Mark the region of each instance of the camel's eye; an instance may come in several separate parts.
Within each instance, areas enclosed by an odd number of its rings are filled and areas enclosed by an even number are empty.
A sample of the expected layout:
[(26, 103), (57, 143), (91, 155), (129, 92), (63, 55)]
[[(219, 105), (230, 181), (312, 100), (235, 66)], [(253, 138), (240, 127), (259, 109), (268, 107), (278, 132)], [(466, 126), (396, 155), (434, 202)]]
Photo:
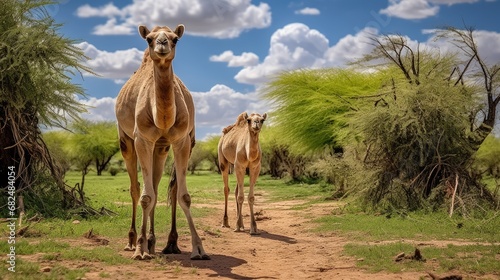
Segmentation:
[(178, 44), (177, 43), (179, 40), (179, 38), (175, 37), (177, 38), (175, 38), (172, 40), (174, 44)]
[(152, 38), (148, 37), (147, 36), (146, 40), (148, 44), (151, 44), (153, 40)]
[(264, 122), (264, 120), (261, 120), (260, 123), (263, 124)]

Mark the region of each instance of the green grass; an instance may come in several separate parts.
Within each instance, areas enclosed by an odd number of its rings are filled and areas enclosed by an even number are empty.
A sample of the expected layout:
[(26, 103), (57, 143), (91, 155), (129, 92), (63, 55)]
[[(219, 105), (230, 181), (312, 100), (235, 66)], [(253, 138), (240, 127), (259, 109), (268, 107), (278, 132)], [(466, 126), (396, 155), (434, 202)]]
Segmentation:
[(500, 272), (500, 263), (496, 258), (500, 253), (500, 245), (465, 245), (461, 246), (449, 245), (447, 247), (425, 246), (420, 246), (419, 250), (426, 261), (404, 260), (400, 262), (395, 262), (395, 256), (404, 251), (407, 256), (413, 255), (416, 247), (407, 243), (399, 242), (387, 244), (379, 245), (349, 244), (344, 247), (345, 254), (357, 257), (357, 265), (372, 272), (387, 271), (395, 273), (403, 271), (436, 271), (439, 273), (443, 273), (455, 270), (459, 270), (466, 273), (488, 274)]
[(442, 212), (434, 213), (412, 213), (405, 216), (392, 216), (389, 218), (384, 215), (376, 215), (361, 213), (353, 213), (325, 216), (314, 221), (318, 223), (318, 230), (330, 232), (334, 231), (347, 236), (352, 240), (377, 241), (399, 239), (412, 239), (421, 240), (442, 239), (446, 240), (457, 239), (463, 239), (480, 242), (500, 242), (500, 235), (498, 231), (500, 227), (500, 216), (496, 213), (492, 213), (490, 217), (481, 220), (467, 219), (458, 216), (449, 218), (447, 214)]
[[(349, 242), (344, 249), (344, 254), (352, 256), (357, 260), (360, 267), (369, 271), (388, 271), (396, 273), (405, 270), (424, 270), (443, 271), (457, 270), (469, 273), (486, 274), (490, 273), (498, 275), (499, 268), (500, 217), (499, 213), (492, 213), (482, 219), (464, 219), (458, 216), (448, 217), (447, 213), (413, 213), (391, 216), (367, 214), (350, 207), (336, 209), (330, 215), (311, 220), (316, 226), (316, 232), (331, 233), (348, 238)], [(130, 223), (132, 209), (129, 191), (129, 181), (127, 173), (122, 172), (113, 177), (107, 173), (97, 177), (94, 172), (86, 176), (85, 191), (88, 198), (87, 203), (97, 209), (104, 207), (116, 213), (116, 215), (86, 218), (74, 214), (70, 220), (54, 219), (46, 219), (31, 225), (26, 238), (16, 240), (16, 252), (19, 256), (15, 269), (23, 272), (10, 275), (8, 279), (51, 279), (55, 278), (74, 279), (84, 277), (86, 269), (70, 269), (59, 266), (53, 267), (51, 272), (40, 274), (40, 265), (22, 259), (24, 255), (31, 255), (40, 252), (39, 261), (48, 261), (81, 260), (109, 265), (126, 264), (132, 261), (118, 254), (124, 245), (117, 241), (126, 239)], [(293, 200), (299, 201), (290, 209), (299, 211), (312, 207), (322, 207), (317, 203), (323, 203), (332, 193), (332, 187), (324, 184), (295, 184), (261, 175), (258, 180), (255, 192), (258, 200), (274, 202)], [(194, 219), (214, 214), (217, 210), (206, 205), (223, 203), (224, 197), (222, 179), (220, 175), (208, 172), (198, 172), (187, 176), (188, 189), (192, 198), (192, 212)], [(412, 253), (415, 249), (413, 240), (425, 242), (431, 240), (461, 240), (481, 243), (473, 245), (439, 247), (425, 246), (420, 248), (427, 261), (395, 263), (394, 256), (400, 252)], [(164, 176), (160, 184), (155, 223), (157, 238), (165, 238), (168, 234), (170, 222), (170, 210), (166, 205), (168, 176)], [(91, 229), (99, 236), (110, 240), (110, 246), (85, 246), (75, 244), (74, 239), (78, 240)], [(178, 206), (177, 217), (179, 234), (184, 234), (189, 232), (183, 213)], [(80, 181), (80, 173), (71, 171), (66, 177), (67, 184), (72, 185)], [(230, 175), (231, 199), (234, 199), (235, 175)], [(219, 229), (204, 225), (198, 229), (217, 233)], [(0, 242), (0, 251), (8, 253), (9, 246), (6, 242)], [(138, 206), (137, 226), (141, 224), (141, 210)], [(0, 280), (6, 277), (7, 268), (0, 272)], [(175, 266), (170, 265), (170, 270), (176, 271)], [(102, 274), (100, 278), (106, 278), (110, 275)], [(371, 241), (378, 245), (365, 244)], [(72, 220), (80, 220), (76, 225)], [(245, 182), (248, 186), (248, 176)]]

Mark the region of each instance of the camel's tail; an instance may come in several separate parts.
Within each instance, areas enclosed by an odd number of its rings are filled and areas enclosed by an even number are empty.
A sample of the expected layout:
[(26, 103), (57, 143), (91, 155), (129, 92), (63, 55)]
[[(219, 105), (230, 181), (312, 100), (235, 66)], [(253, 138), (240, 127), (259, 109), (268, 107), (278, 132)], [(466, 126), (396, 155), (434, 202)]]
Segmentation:
[(171, 177), (168, 188), (167, 203), (167, 207), (171, 205), (172, 203), (172, 197), (177, 195), (177, 188), (175, 164), (172, 164), (171, 175)]

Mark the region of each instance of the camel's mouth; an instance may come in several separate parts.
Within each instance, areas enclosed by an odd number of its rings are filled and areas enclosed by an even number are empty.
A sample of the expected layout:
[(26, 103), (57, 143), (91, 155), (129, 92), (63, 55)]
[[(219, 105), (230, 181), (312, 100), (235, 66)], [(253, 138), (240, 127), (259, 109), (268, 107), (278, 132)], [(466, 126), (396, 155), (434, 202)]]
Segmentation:
[(169, 46), (167, 45), (157, 45), (154, 50), (154, 51), (157, 55), (161, 57), (165, 57), (169, 55), (171, 52), (171, 50)]

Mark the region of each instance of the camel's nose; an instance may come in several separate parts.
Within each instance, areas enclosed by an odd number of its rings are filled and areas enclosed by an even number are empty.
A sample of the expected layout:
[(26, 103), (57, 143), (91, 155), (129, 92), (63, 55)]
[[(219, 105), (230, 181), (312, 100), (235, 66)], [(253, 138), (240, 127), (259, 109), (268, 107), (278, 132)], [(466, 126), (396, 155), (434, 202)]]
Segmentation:
[(161, 54), (165, 55), (170, 53), (171, 49), (168, 43), (168, 38), (165, 33), (163, 33), (163, 32), (159, 34), (155, 41), (156, 41), (155, 52)]
[(163, 32), (157, 37), (156, 42), (157, 44), (162, 45), (166, 45), (168, 43), (168, 39), (166, 35)]

